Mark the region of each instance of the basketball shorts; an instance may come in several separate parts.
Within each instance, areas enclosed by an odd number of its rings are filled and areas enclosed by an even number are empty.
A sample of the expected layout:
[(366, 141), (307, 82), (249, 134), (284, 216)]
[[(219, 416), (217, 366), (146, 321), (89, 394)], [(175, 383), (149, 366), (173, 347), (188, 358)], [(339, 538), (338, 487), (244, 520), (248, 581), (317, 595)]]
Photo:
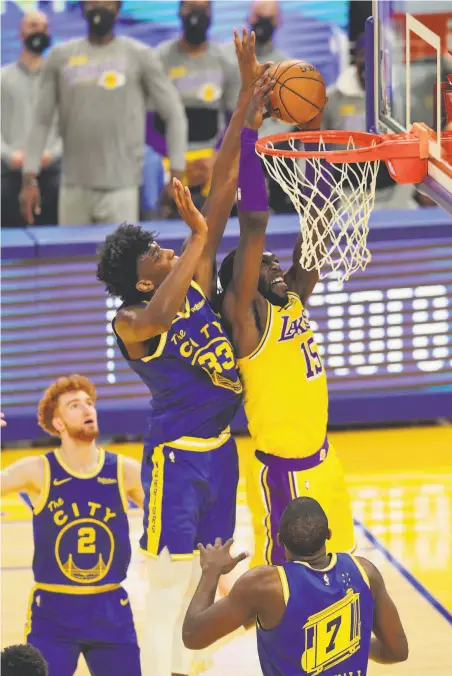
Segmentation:
[(284, 548), (276, 542), (279, 525), (284, 509), (293, 498), (304, 496), (311, 497), (318, 501), (326, 513), (333, 538), (327, 542), (327, 552), (352, 552), (355, 547), (354, 528), (350, 500), (341, 463), (334, 448), (325, 440), (323, 447), (316, 453), (306, 458), (296, 459), (287, 459), (257, 451), (250, 461), (247, 479), (247, 497), (252, 516), (255, 540), (255, 551), (251, 562), (252, 566), (269, 564), (278, 565), (285, 562)]
[[(227, 432), (219, 437), (208, 439), (182, 438), (177, 441), (151, 448), (144, 445), (142, 472), (142, 481), (145, 492), (144, 513), (144, 531), (140, 541), (142, 552), (156, 558), (166, 546), (173, 560), (189, 559), (196, 553), (198, 543), (205, 545), (213, 543), (218, 536), (224, 541), (233, 536), (235, 527), (238, 474), (238, 457), (235, 441)], [(190, 447), (197, 450), (186, 450)]]
[(127, 674), (127, 676), (141, 676), (140, 655), (130, 604), (126, 591), (121, 587), (114, 590), (96, 594), (80, 595), (59, 593), (41, 590), (38, 586), (31, 591), (26, 628), (26, 641), (41, 651), (49, 666), (49, 676), (71, 676), (75, 673), (80, 655), (84, 656), (92, 676), (111, 676), (115, 674)]

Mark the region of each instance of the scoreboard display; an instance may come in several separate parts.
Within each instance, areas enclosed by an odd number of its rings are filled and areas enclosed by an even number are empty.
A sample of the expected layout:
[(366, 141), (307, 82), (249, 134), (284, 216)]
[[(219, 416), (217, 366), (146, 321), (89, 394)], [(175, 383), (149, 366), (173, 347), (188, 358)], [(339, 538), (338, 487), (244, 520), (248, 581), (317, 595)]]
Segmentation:
[[(384, 422), (385, 416), (393, 420), (411, 420), (426, 412), (426, 418), (452, 415), (452, 228), (448, 228), (443, 235), (432, 238), (423, 235), (404, 239), (380, 239), (371, 244), (372, 260), (366, 271), (357, 273), (342, 286), (332, 278), (318, 283), (308, 305), (309, 317), (328, 376), (330, 399), (330, 421), (335, 425), (365, 422)], [(100, 409), (110, 413), (109, 429), (118, 434), (131, 433), (132, 429), (116, 429), (114, 420), (123, 428), (125, 411), (146, 415), (150, 394), (122, 357), (112, 331), (111, 321), (121, 301), (106, 296), (95, 275), (96, 256), (73, 255), (66, 258), (4, 258), (2, 290), (2, 409), (10, 420), (36, 420), (36, 406), (47, 384), (61, 375), (79, 372), (93, 380), (98, 390)], [(271, 234), (269, 245), (279, 257), (283, 268), (290, 265), (291, 252), (287, 238)], [(436, 401), (435, 407), (429, 409), (429, 401)]]

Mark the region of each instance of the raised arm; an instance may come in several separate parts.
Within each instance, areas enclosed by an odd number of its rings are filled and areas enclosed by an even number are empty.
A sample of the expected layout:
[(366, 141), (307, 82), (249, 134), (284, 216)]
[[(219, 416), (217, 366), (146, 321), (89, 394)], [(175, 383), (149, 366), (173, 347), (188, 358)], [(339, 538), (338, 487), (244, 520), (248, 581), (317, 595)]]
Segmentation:
[(207, 297), (209, 298), (212, 286), (213, 270), (217, 250), (225, 229), (234, 202), (238, 179), (240, 146), (240, 133), (246, 119), (248, 108), (253, 96), (253, 91), (257, 81), (268, 67), (269, 63), (259, 65), (255, 55), (255, 34), (248, 35), (247, 29), (243, 28), (242, 37), (234, 30), (234, 40), (241, 80), (241, 87), (235, 110), (230, 121), (214, 163), (210, 192), (202, 211), (208, 222), (209, 228), (207, 242), (202, 258), (196, 272), (196, 280), (200, 285)]
[(257, 129), (261, 126), (263, 104), (268, 91), (265, 81), (254, 96), (256, 107), (250, 118), (248, 127), (242, 130), (239, 183), (237, 203), (240, 227), (240, 237), (233, 264), (232, 280), (225, 292), (222, 312), (232, 330), (233, 341), (239, 357), (245, 356), (253, 350), (260, 338), (251, 306), (258, 296), (258, 285), (269, 215), (265, 180), (260, 160), (255, 151), (255, 144), (258, 136)]
[(206, 242), (207, 232), (207, 224), (204, 218), (192, 203), (189, 188), (184, 188), (178, 179), (173, 179), (173, 184), (175, 199), (180, 214), (192, 231), (184, 252), (157, 290), (145, 308), (133, 307), (123, 309), (118, 313), (115, 323), (115, 329), (123, 341), (133, 343), (143, 342), (168, 331), (177, 313), (181, 308), (203, 251)]
[(37, 89), (37, 96), (34, 107), (33, 124), (26, 140), (24, 152), (23, 177), (23, 186), (20, 196), (21, 212), (28, 224), (34, 224), (34, 215), (40, 214), (40, 193), (37, 181), (37, 176), (40, 170), (41, 160), (52, 125), (58, 102), (58, 71), (59, 57), (57, 48), (52, 50), (43, 65)]
[(273, 567), (263, 567), (255, 568), (241, 576), (234, 585), (228, 596), (215, 603), (215, 595), (220, 577), (234, 569), (239, 562), (246, 558), (247, 554), (243, 553), (235, 557), (230, 556), (230, 550), (233, 540), (228, 540), (223, 546), (220, 538), (217, 538), (215, 544), (204, 547), (198, 544), (202, 574), (198, 587), (187, 611), (182, 630), (182, 635), (185, 646), (190, 649), (201, 650), (247, 623), (259, 613), (262, 589), (268, 586), (268, 574), (277, 573)]
[(371, 591), (374, 598), (374, 616), (373, 631), (375, 635), (371, 640), (369, 658), (375, 662), (383, 664), (391, 664), (404, 661), (408, 658), (408, 642), (396, 607), (389, 595), (382, 576), (376, 567), (365, 558), (357, 557), (368, 574)]

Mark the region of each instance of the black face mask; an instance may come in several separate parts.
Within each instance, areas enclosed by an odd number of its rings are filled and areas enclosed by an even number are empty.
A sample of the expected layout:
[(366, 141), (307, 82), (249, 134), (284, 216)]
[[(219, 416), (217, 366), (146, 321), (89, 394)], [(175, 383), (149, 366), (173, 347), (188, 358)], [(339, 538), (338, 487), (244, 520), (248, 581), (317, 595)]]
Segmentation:
[(182, 16), (184, 38), (190, 45), (199, 45), (205, 42), (207, 31), (211, 23), (209, 14), (202, 10), (193, 10), (187, 14)]
[(256, 37), (256, 44), (261, 45), (266, 44), (272, 37), (275, 30), (275, 26), (271, 18), (267, 17), (261, 17), (252, 25), (252, 29), (255, 33)]
[(24, 43), (25, 47), (30, 51), (36, 54), (40, 54), (46, 50), (49, 46), (51, 42), (51, 38), (47, 33), (41, 32), (37, 32), (30, 34), (25, 38)]
[(98, 37), (105, 37), (112, 29), (116, 20), (116, 16), (113, 11), (101, 6), (100, 7), (91, 9), (86, 13), (86, 18), (88, 22), (90, 31), (94, 35)]

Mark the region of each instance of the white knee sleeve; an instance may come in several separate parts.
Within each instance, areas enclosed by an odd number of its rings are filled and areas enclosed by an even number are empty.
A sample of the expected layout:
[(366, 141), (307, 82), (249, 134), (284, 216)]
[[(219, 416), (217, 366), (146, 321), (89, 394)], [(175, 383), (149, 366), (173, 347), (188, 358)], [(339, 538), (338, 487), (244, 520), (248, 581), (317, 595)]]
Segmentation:
[(193, 564), (192, 560), (184, 561), (172, 561), (168, 552), (165, 548), (157, 559), (150, 559), (146, 561), (148, 584), (146, 600), (145, 621), (141, 648), (142, 658), (142, 676), (171, 676), (173, 670), (172, 663), (175, 630), (181, 613), (184, 600), (190, 586)]
[(191, 574), (190, 581), (185, 594), (181, 607), (181, 611), (177, 620), (175, 628), (173, 647), (173, 651), (172, 672), (178, 674), (189, 674), (194, 653), (183, 646), (182, 635), (182, 628), (184, 619), (189, 605), (198, 585), (201, 574), (201, 568), (199, 560), (199, 556), (195, 556), (191, 565)]

